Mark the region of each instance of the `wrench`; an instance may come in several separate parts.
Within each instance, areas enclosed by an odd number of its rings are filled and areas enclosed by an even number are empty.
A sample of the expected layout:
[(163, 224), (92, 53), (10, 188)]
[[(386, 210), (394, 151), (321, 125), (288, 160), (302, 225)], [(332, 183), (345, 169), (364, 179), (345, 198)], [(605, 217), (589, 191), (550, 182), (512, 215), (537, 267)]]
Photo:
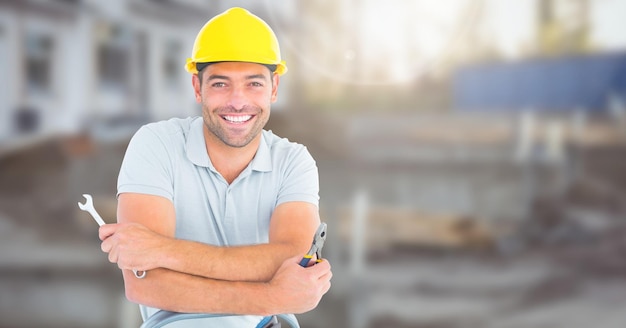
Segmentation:
[[(93, 205), (93, 197), (89, 194), (83, 194), (83, 196), (86, 199), (85, 204), (78, 202), (78, 205), (80, 209), (89, 213), (94, 219), (98, 224), (100, 226), (104, 225), (105, 223), (101, 217), (95, 209)], [(146, 277), (146, 271), (132, 270), (135, 276), (140, 279)]]

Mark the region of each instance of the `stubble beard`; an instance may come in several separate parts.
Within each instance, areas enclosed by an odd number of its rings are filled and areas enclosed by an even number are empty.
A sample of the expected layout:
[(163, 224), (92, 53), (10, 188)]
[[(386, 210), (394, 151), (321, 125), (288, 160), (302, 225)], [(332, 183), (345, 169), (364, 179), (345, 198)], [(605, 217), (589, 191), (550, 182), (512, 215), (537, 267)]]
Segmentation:
[[(229, 108), (222, 107), (216, 108), (212, 110), (203, 105), (203, 121), (209, 132), (212, 134), (227, 146), (237, 148), (242, 148), (248, 145), (260, 133), (269, 119), (269, 115), (262, 116), (263, 112), (261, 108), (254, 106), (248, 106), (239, 111)], [(226, 124), (221, 116), (227, 113), (242, 113), (240, 112), (250, 113), (254, 115), (253, 119), (254, 123), (248, 134), (242, 137), (230, 137), (225, 125)]]

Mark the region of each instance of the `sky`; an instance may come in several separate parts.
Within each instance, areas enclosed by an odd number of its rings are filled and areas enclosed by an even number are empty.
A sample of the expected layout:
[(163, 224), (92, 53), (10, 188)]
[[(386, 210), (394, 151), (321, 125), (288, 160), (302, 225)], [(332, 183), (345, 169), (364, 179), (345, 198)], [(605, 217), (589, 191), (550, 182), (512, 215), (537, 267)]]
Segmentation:
[(592, 33), (592, 38), (596, 41), (598, 46), (611, 51), (626, 49), (626, 0), (597, 0), (594, 2), (595, 10), (591, 16), (592, 23), (595, 27)]
[[(324, 70), (319, 66), (328, 68), (327, 75), (339, 76), (346, 71), (344, 80), (357, 81), (361, 83), (382, 83), (410, 81), (452, 55), (458, 59), (457, 53), (472, 48), (473, 42), (469, 35), (473, 32), (490, 45), (507, 60), (521, 59), (535, 43), (537, 35), (537, 6), (542, 0), (452, 0), (440, 1), (418, 0), (344, 0), (340, 3), (324, 0), (312, 0), (321, 8), (329, 8), (329, 12), (323, 15), (296, 10), (298, 2), (294, 0), (280, 4), (265, 2), (269, 11), (285, 19), (294, 19), (292, 13), (296, 13), (296, 25), (307, 19), (301, 15), (313, 15), (309, 19), (319, 25), (318, 32), (331, 40), (312, 49), (295, 49), (299, 56), (308, 57), (304, 61), (315, 63), (317, 70)], [(595, 50), (604, 51), (626, 50), (626, 18), (626, 0), (590, 0), (591, 43)], [(334, 31), (332, 23), (324, 22), (324, 18), (333, 17), (333, 10), (345, 11), (340, 15), (347, 18), (352, 31)], [(342, 36), (347, 34), (353, 35), (348, 38), (357, 41), (346, 43)], [(354, 70), (350, 66), (360, 67), (358, 76), (352, 76)], [(285, 42), (286, 46), (299, 42)], [(332, 27), (324, 29), (325, 23)], [(328, 57), (328, 63), (323, 62)]]
[[(535, 4), (542, 0), (529, 0), (525, 1), (513, 0), (486, 0), (485, 8), (487, 12), (485, 16), (488, 21), (489, 30), (493, 35), (499, 49), (506, 55), (515, 59), (523, 53), (522, 47), (533, 39), (536, 32), (534, 24), (536, 17)], [(626, 18), (626, 0), (590, 0), (590, 6), (591, 42), (593, 47), (602, 51), (611, 51), (626, 50)]]

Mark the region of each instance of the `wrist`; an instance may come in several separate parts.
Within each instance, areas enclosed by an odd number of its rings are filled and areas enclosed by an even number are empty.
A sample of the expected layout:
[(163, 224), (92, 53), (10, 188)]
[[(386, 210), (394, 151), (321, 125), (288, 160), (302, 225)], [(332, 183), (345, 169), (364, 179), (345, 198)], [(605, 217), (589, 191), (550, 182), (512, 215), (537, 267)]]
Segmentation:
[(176, 251), (177, 247), (175, 243), (176, 239), (163, 236), (161, 243), (161, 248), (158, 252), (157, 258), (157, 262), (154, 266), (159, 267), (166, 268), (171, 270), (175, 270), (181, 265), (180, 261), (182, 260), (180, 256), (177, 256)]
[(259, 313), (264, 316), (280, 314), (282, 312), (280, 307), (275, 296), (275, 291), (270, 282), (259, 282), (258, 285), (260, 289), (260, 295), (266, 295), (263, 302), (256, 302), (260, 306)]

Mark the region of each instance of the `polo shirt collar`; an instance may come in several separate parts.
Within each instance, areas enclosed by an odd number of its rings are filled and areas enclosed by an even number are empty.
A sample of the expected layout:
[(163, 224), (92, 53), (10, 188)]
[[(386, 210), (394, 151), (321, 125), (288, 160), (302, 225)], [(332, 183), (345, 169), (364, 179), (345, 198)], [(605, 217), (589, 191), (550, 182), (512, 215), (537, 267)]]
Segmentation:
[[(194, 164), (198, 166), (207, 167), (214, 171), (216, 170), (211, 162), (206, 150), (206, 144), (204, 138), (203, 131), (204, 123), (202, 117), (197, 117), (191, 124), (189, 134), (186, 143), (186, 154), (188, 159)], [(272, 161), (269, 147), (266, 140), (265, 131), (261, 131), (261, 140), (255, 156), (250, 163), (249, 168), (256, 171), (265, 172), (272, 171)]]
[(250, 164), (250, 169), (261, 172), (268, 172), (272, 171), (272, 160), (270, 150), (266, 138), (266, 132), (262, 130), (261, 134), (261, 138), (259, 146), (255, 155)]
[(207, 167), (214, 169), (214, 168), (208, 156), (206, 149), (206, 144), (204, 139), (203, 130), (204, 123), (202, 117), (197, 117), (191, 124), (188, 137), (186, 143), (186, 154), (188, 159), (194, 164), (198, 166)]

